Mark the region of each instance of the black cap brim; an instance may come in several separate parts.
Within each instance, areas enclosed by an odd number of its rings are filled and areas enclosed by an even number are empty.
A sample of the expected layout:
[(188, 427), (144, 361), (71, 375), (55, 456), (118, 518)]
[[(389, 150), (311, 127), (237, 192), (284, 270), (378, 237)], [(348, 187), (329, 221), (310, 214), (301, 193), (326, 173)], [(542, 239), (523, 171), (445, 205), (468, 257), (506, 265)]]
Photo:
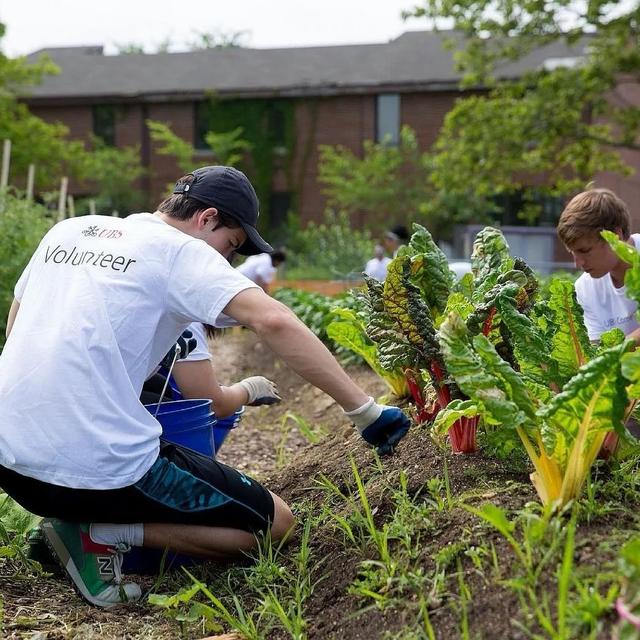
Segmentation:
[(255, 255), (263, 253), (273, 253), (273, 247), (261, 238), (256, 228), (248, 224), (239, 221), (248, 238), (245, 241), (236, 251), (236, 253), (246, 256)]

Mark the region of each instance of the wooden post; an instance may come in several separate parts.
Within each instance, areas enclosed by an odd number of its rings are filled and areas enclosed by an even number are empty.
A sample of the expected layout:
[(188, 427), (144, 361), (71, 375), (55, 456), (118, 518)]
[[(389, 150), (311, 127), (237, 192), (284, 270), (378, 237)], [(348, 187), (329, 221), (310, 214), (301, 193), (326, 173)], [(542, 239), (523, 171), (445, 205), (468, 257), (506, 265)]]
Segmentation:
[(0, 190), (7, 188), (8, 184), (9, 170), (10, 166), (11, 144), (11, 139), (5, 139), (3, 147), (2, 164), (0, 175)]
[(67, 192), (68, 186), (68, 179), (66, 176), (61, 179), (59, 198), (58, 207), (58, 220), (60, 221), (64, 219), (66, 213), (65, 209)]
[(95, 199), (91, 198), (89, 201), (89, 211), (90, 215), (95, 215), (96, 213), (96, 203)]
[(35, 178), (35, 164), (31, 163), (28, 167), (27, 183), (26, 188), (26, 201), (32, 201), (33, 197)]
[(74, 199), (73, 195), (68, 195), (67, 197), (68, 217), (75, 217), (75, 212)]

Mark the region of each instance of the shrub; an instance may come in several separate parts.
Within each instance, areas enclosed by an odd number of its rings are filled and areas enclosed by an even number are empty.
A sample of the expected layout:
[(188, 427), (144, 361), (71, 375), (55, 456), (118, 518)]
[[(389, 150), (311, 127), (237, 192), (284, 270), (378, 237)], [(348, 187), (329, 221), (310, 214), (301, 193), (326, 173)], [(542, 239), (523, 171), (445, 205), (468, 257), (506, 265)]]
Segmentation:
[(353, 229), (347, 213), (338, 213), (327, 211), (323, 222), (319, 224), (311, 223), (305, 228), (289, 235), (286, 268), (286, 279), (329, 279), (359, 277), (366, 263), (373, 255), (374, 242), (369, 231)]
[(19, 199), (7, 193), (0, 193), (0, 344), (4, 344), (7, 316), (13, 297), (14, 286), (42, 237), (52, 225), (53, 221), (46, 209), (42, 206), (34, 203)]

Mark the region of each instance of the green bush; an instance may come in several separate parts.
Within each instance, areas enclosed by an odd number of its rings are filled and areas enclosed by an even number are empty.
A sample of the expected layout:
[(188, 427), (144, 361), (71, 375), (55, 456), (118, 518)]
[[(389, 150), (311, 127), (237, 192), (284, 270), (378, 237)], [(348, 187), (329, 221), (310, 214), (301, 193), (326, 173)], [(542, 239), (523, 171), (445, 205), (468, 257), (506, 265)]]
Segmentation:
[(336, 296), (327, 296), (317, 293), (288, 288), (279, 288), (273, 293), (273, 297), (289, 307), (297, 316), (332, 352), (344, 365), (351, 364), (360, 364), (362, 360), (360, 356), (338, 344), (328, 337), (326, 329), (328, 325), (334, 318), (333, 309), (338, 307), (356, 310), (358, 302), (351, 291), (344, 292)]
[(360, 275), (367, 261), (373, 256), (374, 243), (370, 231), (353, 229), (347, 214), (343, 212), (337, 213), (327, 210), (323, 223), (317, 224), (312, 222), (305, 228), (291, 233), (287, 240), (287, 260), (285, 264), (285, 277), (289, 279), (333, 279), (355, 277)]
[(6, 193), (0, 193), (0, 344), (4, 345), (7, 316), (13, 297), (14, 286), (20, 275), (43, 236), (53, 223), (51, 216), (43, 206), (22, 200)]

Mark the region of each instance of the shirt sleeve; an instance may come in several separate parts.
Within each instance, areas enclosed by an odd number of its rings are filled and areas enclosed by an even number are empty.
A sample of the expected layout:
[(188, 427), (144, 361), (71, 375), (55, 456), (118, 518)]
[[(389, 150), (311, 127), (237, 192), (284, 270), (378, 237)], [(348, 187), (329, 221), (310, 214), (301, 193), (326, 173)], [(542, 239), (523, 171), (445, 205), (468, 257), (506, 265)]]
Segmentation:
[(199, 322), (196, 322), (189, 325), (188, 330), (192, 332), (193, 336), (197, 342), (196, 346), (184, 360), (187, 361), (194, 361), (211, 360), (211, 357), (208, 346), (208, 342), (206, 333), (206, 329), (203, 324)]
[(222, 311), (237, 294), (246, 289), (258, 286), (233, 268), (223, 256), (202, 241), (194, 239), (183, 246), (174, 260), (169, 279), (167, 295), (167, 307), (176, 318), (187, 323), (195, 321), (216, 326), (218, 317)]

